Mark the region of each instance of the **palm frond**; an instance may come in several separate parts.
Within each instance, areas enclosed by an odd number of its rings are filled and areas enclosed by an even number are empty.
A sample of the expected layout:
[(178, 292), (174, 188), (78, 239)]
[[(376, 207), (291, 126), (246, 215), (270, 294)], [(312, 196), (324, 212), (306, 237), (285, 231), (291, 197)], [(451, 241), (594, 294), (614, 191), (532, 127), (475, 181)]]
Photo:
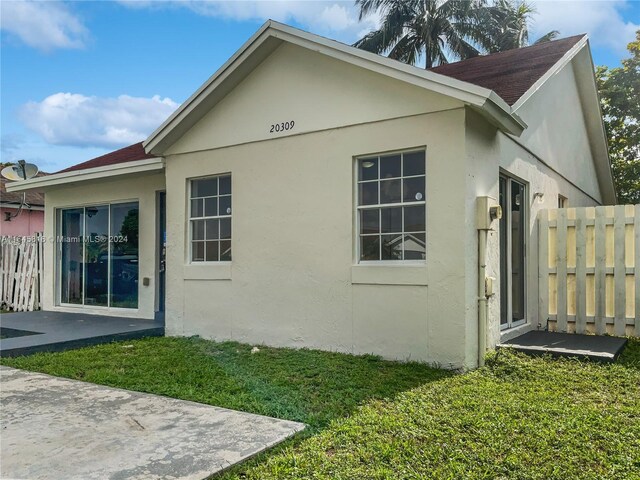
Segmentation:
[(554, 40), (555, 39), (560, 35), (560, 32), (556, 30), (552, 30), (554, 31), (551, 31), (539, 38), (534, 42), (534, 45), (543, 43)]

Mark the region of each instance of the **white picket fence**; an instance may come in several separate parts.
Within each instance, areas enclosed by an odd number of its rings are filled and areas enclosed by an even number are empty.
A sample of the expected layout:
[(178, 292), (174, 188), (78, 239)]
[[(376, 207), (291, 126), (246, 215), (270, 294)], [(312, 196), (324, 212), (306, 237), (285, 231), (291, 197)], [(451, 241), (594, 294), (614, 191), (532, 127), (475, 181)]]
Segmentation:
[(544, 210), (539, 213), (539, 261), (540, 323), (549, 327), (552, 331), (636, 336), (640, 335), (640, 205), (617, 205), (615, 206), (575, 208)]
[(9, 309), (15, 311), (33, 311), (41, 308), (42, 288), (43, 242), (43, 235), (39, 233), (29, 237), (10, 237), (6, 236), (0, 237), (0, 302), (3, 309)]

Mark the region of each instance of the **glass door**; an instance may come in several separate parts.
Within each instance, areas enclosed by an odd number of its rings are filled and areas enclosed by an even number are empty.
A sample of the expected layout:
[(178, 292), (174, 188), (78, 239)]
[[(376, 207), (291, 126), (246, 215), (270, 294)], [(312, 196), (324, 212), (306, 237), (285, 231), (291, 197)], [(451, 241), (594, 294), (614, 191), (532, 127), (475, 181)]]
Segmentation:
[(58, 233), (60, 245), (60, 256), (59, 273), (60, 283), (59, 287), (60, 293), (60, 303), (67, 304), (84, 304), (84, 262), (83, 255), (84, 251), (83, 247), (84, 231), (84, 208), (74, 208), (61, 211)]
[(499, 200), (503, 213), (500, 223), (501, 320), (501, 329), (510, 328), (525, 323), (526, 319), (526, 237), (528, 213), (526, 191), (526, 186), (517, 180), (504, 176), (499, 177)]
[(58, 254), (59, 304), (104, 307), (138, 308), (138, 202), (88, 206), (60, 210), (58, 214)]

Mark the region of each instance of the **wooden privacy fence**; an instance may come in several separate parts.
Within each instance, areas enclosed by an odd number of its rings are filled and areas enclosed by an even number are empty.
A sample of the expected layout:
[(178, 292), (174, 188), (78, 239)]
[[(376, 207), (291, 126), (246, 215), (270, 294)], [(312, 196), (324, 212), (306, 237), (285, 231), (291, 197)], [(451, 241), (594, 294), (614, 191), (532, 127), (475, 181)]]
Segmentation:
[(3, 308), (18, 311), (29, 311), (41, 309), (42, 287), (43, 241), (43, 235), (39, 233), (29, 237), (10, 237), (6, 236), (0, 237), (0, 302)]
[(615, 206), (571, 208), (540, 211), (538, 218), (539, 228), (539, 260), (540, 324), (548, 326), (551, 331), (639, 336), (640, 332), (640, 205), (619, 205)]

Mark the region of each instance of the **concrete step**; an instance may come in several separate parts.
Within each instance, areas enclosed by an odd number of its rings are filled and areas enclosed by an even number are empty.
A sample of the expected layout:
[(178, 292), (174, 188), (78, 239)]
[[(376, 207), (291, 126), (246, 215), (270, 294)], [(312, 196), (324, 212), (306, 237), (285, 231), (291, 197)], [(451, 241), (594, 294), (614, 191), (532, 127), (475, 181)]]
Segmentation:
[(620, 337), (575, 334), (540, 331), (530, 331), (522, 335), (497, 345), (497, 348), (512, 348), (518, 351), (532, 355), (550, 354), (559, 357), (574, 357), (605, 362), (615, 362), (627, 343), (627, 338)]

